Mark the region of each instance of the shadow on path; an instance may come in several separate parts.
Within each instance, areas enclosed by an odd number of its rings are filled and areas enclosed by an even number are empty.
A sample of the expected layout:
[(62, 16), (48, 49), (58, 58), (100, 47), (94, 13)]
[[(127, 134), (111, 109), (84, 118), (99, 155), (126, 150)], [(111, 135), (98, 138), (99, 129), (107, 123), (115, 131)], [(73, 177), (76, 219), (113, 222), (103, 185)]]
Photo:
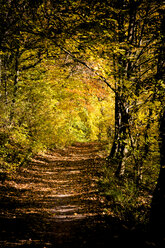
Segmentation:
[(61, 150), (57, 149), (47, 154), (36, 156), (28, 167), (24, 168), (11, 179), (6, 181), (5, 184), (0, 186), (0, 247), (3, 248), (17, 247), (48, 248), (48, 247), (61, 248), (120, 247), (153, 247), (144, 243), (144, 239), (142, 232), (128, 229), (125, 225), (115, 218), (105, 215), (104, 211), (105, 207), (105, 203), (98, 194), (97, 181), (105, 161), (105, 152), (99, 144), (95, 143), (80, 144)]

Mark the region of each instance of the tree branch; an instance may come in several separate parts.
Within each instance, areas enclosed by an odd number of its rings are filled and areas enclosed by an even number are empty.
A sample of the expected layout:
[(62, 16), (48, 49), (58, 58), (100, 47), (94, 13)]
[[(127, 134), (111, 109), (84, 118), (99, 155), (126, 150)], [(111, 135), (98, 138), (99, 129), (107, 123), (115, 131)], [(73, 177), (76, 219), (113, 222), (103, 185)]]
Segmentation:
[(41, 57), (39, 60), (32, 64), (27, 66), (23, 66), (21, 69), (23, 72), (23, 70), (27, 70), (31, 68), (33, 68), (42, 61)]
[(56, 46), (57, 46), (64, 52), (73, 58), (73, 60), (81, 64), (91, 71), (102, 81), (114, 92), (116, 92), (115, 88), (112, 87), (105, 77), (101, 75), (93, 68), (88, 65), (87, 64), (87, 63), (79, 59), (69, 51), (60, 45), (56, 44)]

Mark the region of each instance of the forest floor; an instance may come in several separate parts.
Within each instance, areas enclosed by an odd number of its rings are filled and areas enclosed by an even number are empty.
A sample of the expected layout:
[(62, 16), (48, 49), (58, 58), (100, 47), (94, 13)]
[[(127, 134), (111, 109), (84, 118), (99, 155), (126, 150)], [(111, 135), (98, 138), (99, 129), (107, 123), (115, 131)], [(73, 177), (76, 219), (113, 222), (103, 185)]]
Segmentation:
[(92, 143), (84, 144), (78, 143), (73, 146), (63, 149), (56, 149), (50, 152), (36, 156), (29, 165), (17, 172), (10, 178), (7, 179), (4, 184), (0, 184), (0, 248), (20, 247), (29, 248), (47, 248), (51, 247), (56, 248), (88, 248), (93, 247), (97, 248), (112, 247), (153, 247), (149, 244), (145, 243), (144, 233), (139, 230), (134, 230), (118, 219), (112, 216), (108, 216), (105, 211), (106, 205), (106, 201), (99, 194), (97, 183), (102, 171), (105, 161), (106, 152), (100, 144), (96, 143)]

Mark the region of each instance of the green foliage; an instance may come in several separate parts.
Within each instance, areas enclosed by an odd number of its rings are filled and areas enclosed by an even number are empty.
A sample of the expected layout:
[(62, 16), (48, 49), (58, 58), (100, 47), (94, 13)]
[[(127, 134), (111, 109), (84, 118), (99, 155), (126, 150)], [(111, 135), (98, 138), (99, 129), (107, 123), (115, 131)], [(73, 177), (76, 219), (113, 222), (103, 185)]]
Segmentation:
[(0, 158), (1, 156), (0, 163), (0, 169), (4, 171), (8, 171), (10, 173), (15, 171), (18, 167), (22, 165), (22, 163), (26, 164), (27, 161), (28, 163), (28, 159), (29, 155), (31, 155), (28, 149), (28, 146), (25, 145), (25, 138), (23, 134), (22, 134), (19, 129), (19, 133), (18, 134), (18, 130), (5, 130), (1, 129), (0, 132), (0, 137), (1, 141), (0, 146)]
[[(34, 66), (35, 60), (38, 50), (31, 49), (21, 52), (17, 58), (20, 70), (16, 81), (12, 82), (12, 77), (8, 77), (6, 83), (1, 85), (1, 103), (3, 107), (1, 110), (1, 121), (0, 125), (2, 138), (1, 153), (2, 157), (1, 162), (5, 167), (17, 167), (22, 166), (31, 155), (44, 150), (55, 147), (63, 147), (71, 144), (77, 141), (82, 142), (93, 140), (107, 140), (108, 137), (107, 132), (108, 127), (112, 125), (112, 115), (110, 111), (113, 107), (110, 108), (109, 103), (112, 102), (108, 89), (102, 89), (102, 91), (98, 91), (99, 83), (93, 79), (90, 79), (86, 74), (82, 75), (76, 71), (75, 75), (69, 75), (72, 68), (69, 61), (66, 61), (66, 57), (61, 55), (59, 57), (58, 63), (51, 59), (48, 59), (43, 56), (42, 61)], [(51, 44), (50, 54), (57, 52)], [(13, 68), (8, 65), (8, 73)], [(3, 57), (3, 64), (5, 61), (5, 57)], [(7, 92), (6, 99), (4, 92)], [(7, 71), (3, 71), (5, 76)], [(4, 63), (1, 68), (4, 69)], [(12, 83), (9, 85), (9, 80)]]

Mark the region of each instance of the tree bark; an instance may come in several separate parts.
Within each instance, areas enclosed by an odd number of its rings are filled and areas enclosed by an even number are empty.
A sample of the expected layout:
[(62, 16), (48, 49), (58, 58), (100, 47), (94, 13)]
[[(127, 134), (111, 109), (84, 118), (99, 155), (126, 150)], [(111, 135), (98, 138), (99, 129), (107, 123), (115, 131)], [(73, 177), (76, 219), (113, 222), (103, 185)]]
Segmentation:
[(18, 85), (19, 68), (19, 48), (17, 48), (17, 50), (15, 54), (15, 62), (14, 75), (14, 79), (13, 92), (13, 96), (11, 109), (10, 118), (10, 122), (12, 122), (14, 115), (14, 111), (16, 98)]
[[(109, 157), (108, 158), (110, 164), (111, 159), (115, 159), (118, 165), (116, 172), (116, 176), (120, 177), (124, 175), (127, 156), (128, 151), (127, 146), (129, 138), (128, 132), (129, 118), (128, 108), (127, 95), (125, 84), (125, 82), (130, 80), (131, 76), (131, 67), (132, 61), (129, 59), (132, 52), (131, 49), (125, 48), (125, 54), (120, 53), (113, 56), (113, 63), (115, 71), (114, 78), (116, 82), (115, 93), (115, 132), (114, 139)], [(120, 2), (120, 10), (119, 15), (115, 18), (117, 19), (119, 35), (118, 36), (118, 41), (121, 45), (121, 49), (123, 49), (123, 43), (129, 41), (130, 45), (134, 40), (134, 34), (136, 14), (136, 9), (133, 0), (129, 6), (129, 13), (128, 11), (129, 20), (128, 31), (125, 30), (125, 23), (126, 19), (125, 14), (125, 2), (122, 0)]]
[(8, 98), (7, 94), (8, 96), (7, 87), (7, 73), (6, 56), (4, 56), (0, 55), (0, 83), (2, 87), (3, 91), (3, 97), (5, 105), (9, 104), (8, 103)]
[[(151, 205), (150, 226), (151, 231), (155, 237), (161, 240), (165, 239), (165, 115), (164, 94), (164, 87), (160, 87), (159, 90), (159, 94), (158, 96), (161, 103), (162, 109), (159, 119), (159, 138), (160, 160), (160, 171), (156, 187), (153, 196), (152, 204)], [(164, 61), (165, 53), (165, 32), (164, 28), (165, 24), (165, 17), (163, 11), (160, 11), (160, 21), (161, 19), (160, 32), (161, 36), (160, 37), (160, 42), (159, 44), (157, 54), (158, 52), (157, 72), (156, 77), (157, 82), (160, 83), (161, 80), (163, 85), (164, 84), (165, 76), (165, 59)]]
[(150, 228), (154, 235), (160, 238), (164, 238), (165, 236), (165, 109), (161, 117), (160, 118), (160, 130), (159, 128), (160, 134), (159, 146), (160, 148), (160, 171), (158, 180), (156, 188), (154, 192), (153, 198), (151, 206), (150, 224)]
[(110, 154), (108, 157), (109, 163), (110, 165), (112, 158), (113, 160), (114, 158), (118, 165), (115, 175), (118, 177), (120, 177), (124, 175), (125, 170), (125, 166), (127, 153), (128, 152), (126, 146), (128, 142), (128, 130), (129, 115), (124, 105), (125, 103), (120, 96), (116, 93), (115, 104), (115, 132), (114, 139), (111, 150)]

